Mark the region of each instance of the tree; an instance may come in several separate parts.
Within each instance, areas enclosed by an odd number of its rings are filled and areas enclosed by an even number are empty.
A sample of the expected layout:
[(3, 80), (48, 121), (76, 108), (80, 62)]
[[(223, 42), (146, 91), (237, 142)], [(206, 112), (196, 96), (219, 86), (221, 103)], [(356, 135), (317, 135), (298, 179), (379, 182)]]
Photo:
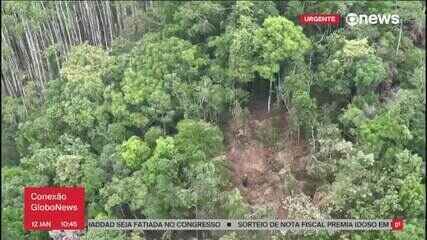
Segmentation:
[[(130, 67), (126, 70), (124, 78), (122, 82), (122, 88), (126, 102), (131, 105), (131, 108), (139, 107), (141, 111), (148, 119), (150, 123), (158, 123), (165, 128), (166, 124), (171, 123), (177, 111), (183, 112), (186, 115), (190, 116), (198, 113), (200, 110), (194, 100), (195, 93), (192, 89), (192, 83), (197, 82), (201, 74), (203, 68), (206, 64), (206, 60), (199, 48), (184, 40), (174, 37), (167, 39), (162, 39), (155, 35), (151, 34), (147, 34), (141, 43), (136, 46), (133, 51), (133, 56), (130, 62)], [(168, 52), (163, 50), (168, 48)], [(193, 108), (195, 108), (195, 114)]]
[[(131, 159), (141, 160), (139, 169), (128, 176), (121, 178), (113, 176), (112, 183), (101, 190), (101, 194), (106, 211), (110, 214), (121, 217), (138, 216), (144, 216), (149, 218), (182, 217), (200, 217), (214, 216), (217, 212), (217, 205), (226, 205), (227, 200), (222, 198), (220, 192), (224, 190), (225, 182), (221, 172), (225, 170), (222, 165), (222, 161), (214, 157), (222, 153), (222, 135), (218, 128), (200, 120), (183, 120), (177, 125), (178, 133), (173, 137), (159, 137), (156, 141), (154, 148), (148, 159), (143, 160), (146, 157), (136, 157), (137, 153), (142, 141), (136, 138), (130, 140), (124, 145), (127, 152), (133, 149), (129, 154)], [(237, 204), (237, 199), (233, 204)]]
[(340, 129), (335, 125), (327, 125), (319, 127), (319, 129), (316, 138), (316, 151), (312, 157), (312, 161), (308, 164), (307, 168), (307, 172), (312, 176), (316, 178), (321, 185), (328, 184), (334, 179), (334, 177), (339, 170), (338, 167), (338, 163), (341, 159), (345, 159), (353, 150), (353, 144), (349, 142), (342, 139)]
[(2, 126), (1, 133), (1, 141), (2, 145), (1, 152), (2, 166), (8, 164), (16, 164), (19, 158), (19, 154), (17, 150), (17, 144), (15, 139), (18, 128), (19, 123), (25, 121), (25, 111), (20, 103), (18, 98), (14, 98), (9, 96), (4, 96), (6, 97), (2, 97), (1, 104), (2, 104), (1, 121)]
[(389, 108), (392, 115), (400, 116), (398, 117), (410, 130), (412, 137), (406, 147), (425, 159), (425, 108), (426, 104), (425, 93), (425, 75), (420, 68), (415, 69), (413, 76), (409, 80), (415, 88), (409, 89), (400, 89), (397, 93), (396, 97)]
[[(422, 197), (424, 193), (422, 189), (421, 176), (421, 158), (410, 154), (406, 149), (403, 152), (382, 160), (387, 162), (387, 166), (383, 167), (383, 163), (379, 160), (374, 160), (370, 155), (365, 155), (360, 151), (352, 156), (348, 156), (353, 160), (347, 160), (340, 163), (340, 170), (332, 187), (333, 196), (336, 214), (347, 214), (354, 217), (365, 218), (381, 215), (385, 217), (390, 216), (404, 216), (409, 219), (422, 217), (423, 213), (421, 210), (424, 203)], [(396, 179), (402, 179), (402, 181), (395, 182)], [(371, 172), (367, 168), (373, 169)], [(388, 184), (393, 181), (392, 185)]]
[(137, 170), (141, 168), (142, 164), (148, 159), (151, 154), (151, 150), (149, 146), (137, 136), (133, 136), (125, 142), (120, 146), (120, 150), (121, 158), (124, 164), (128, 167), (133, 170)]
[(390, 112), (386, 112), (373, 119), (364, 123), (360, 126), (359, 133), (359, 141), (371, 151), (375, 152), (377, 156), (382, 157), (386, 152), (395, 151), (404, 147), (412, 137), (411, 133), (406, 125), (401, 123), (398, 116), (394, 115)]
[(284, 17), (268, 17), (264, 22), (261, 28), (256, 31), (255, 36), (257, 44), (260, 48), (261, 62), (256, 68), (262, 77), (269, 80), (270, 84), (268, 106), (268, 112), (270, 111), (272, 88), (272, 84), (274, 80), (274, 76), (279, 73), (280, 73), (284, 63), (287, 59), (296, 57), (305, 53), (311, 46), (310, 42), (303, 33), (301, 27), (295, 25), (295, 24)]
[(31, 233), (25, 233), (22, 226), (23, 220), (23, 188), (29, 186), (43, 186), (48, 184), (48, 178), (42, 175), (36, 174), (19, 166), (17, 167), (2, 167), (2, 223), (5, 223), (5, 228), (2, 232), (2, 237), (6, 237), (18, 239), (40, 239), (45, 238), (47, 234), (45, 233), (40, 234), (35, 232)]
[(140, 170), (135, 172), (130, 176), (119, 178), (114, 175), (111, 181), (111, 184), (106, 185), (99, 191), (102, 205), (108, 215), (121, 218), (131, 218), (142, 217), (144, 213), (143, 211), (145, 207), (150, 207), (147, 203), (147, 187), (144, 182), (144, 174)]
[[(386, 77), (386, 70), (381, 58), (375, 56), (373, 48), (368, 43), (367, 39), (353, 40), (346, 40), (341, 39), (338, 44), (333, 42), (333, 46), (338, 47), (329, 56), (327, 60), (319, 66), (318, 80), (316, 84), (330, 93), (338, 103), (348, 103), (351, 98), (357, 94), (362, 95), (374, 90)], [(331, 38), (334, 42), (337, 38)]]
[(314, 126), (316, 122), (316, 114), (317, 108), (315, 100), (311, 96), (311, 91), (312, 81), (311, 72), (305, 64), (302, 59), (295, 59), (295, 62), (288, 67), (288, 75), (282, 79), (278, 79), (287, 87), (281, 87), (281, 84), (279, 85), (278, 94), (283, 102), (289, 113), (290, 129), (291, 132), (297, 132), (298, 140), (300, 135), (300, 128), (307, 136), (310, 131), (313, 135)]
[(144, 135), (144, 139), (150, 147), (154, 147), (156, 143), (157, 139), (159, 139), (163, 134), (162, 130), (158, 127), (152, 127), (147, 130), (147, 131)]
[(357, 88), (358, 94), (362, 94), (372, 90), (379, 85), (379, 83), (383, 81), (386, 77), (386, 70), (381, 59), (381, 58), (374, 56), (370, 55), (364, 59), (354, 64), (353, 69), (354, 77), (355, 75), (354, 81)]
[(58, 137), (64, 133), (71, 135), (80, 137), (84, 141), (90, 142), (93, 148), (100, 151), (107, 138), (108, 129), (103, 129), (101, 123), (108, 123), (108, 113), (103, 105), (104, 99), (104, 90), (106, 86), (104, 79), (112, 64), (110, 57), (102, 49), (86, 45), (83, 45), (73, 48), (69, 57), (61, 71), (61, 78), (53, 81), (49, 82), (49, 90), (40, 112), (35, 112), (33, 118), (23, 123), (20, 127), (18, 135), (18, 145), (22, 150), (23, 153), (27, 152), (26, 148), (32, 143), (38, 142), (44, 146), (51, 146), (57, 143)]
[[(58, 122), (63, 122), (73, 130), (72, 134), (79, 136), (83, 139), (93, 140), (95, 135), (94, 130), (97, 121), (102, 121), (103, 113), (102, 104), (105, 85), (103, 78), (109, 70), (111, 63), (111, 59), (102, 49), (88, 46), (89, 45), (83, 45), (74, 48), (70, 56), (61, 71), (61, 75), (64, 82), (62, 93), (55, 98), (62, 97), (57, 103), (49, 106), (59, 108), (55, 111), (63, 111), (60, 115), (63, 117)], [(51, 108), (46, 111), (53, 111), (55, 109)]]
[(171, 216), (182, 217), (186, 214), (183, 208), (185, 204), (179, 196), (179, 193), (183, 187), (182, 182), (186, 181), (178, 176), (182, 173), (182, 165), (185, 163), (180, 163), (177, 157), (177, 151), (174, 138), (167, 137), (158, 139), (153, 154), (144, 166), (144, 181), (150, 194), (147, 195), (146, 202), (147, 205), (144, 209), (144, 214), (151, 218), (163, 218), (167, 216)]
[(168, 26), (174, 34), (174, 35), (179, 36), (184, 39), (188, 39), (192, 42), (197, 43), (204, 42), (210, 36), (218, 34), (220, 32), (222, 25), (222, 20), (225, 16), (225, 10), (221, 3), (213, 2), (188, 2), (183, 4), (176, 9), (173, 15), (173, 20)]
[(253, 80), (255, 72), (253, 66), (257, 64), (257, 47), (255, 41), (255, 31), (259, 26), (256, 24), (254, 14), (254, 2), (242, 1), (240, 2), (236, 2), (235, 8), (232, 17), (235, 24), (233, 24), (227, 29), (231, 37), (231, 42), (229, 48), (229, 60), (231, 73), (237, 82), (249, 82)]
[(184, 154), (184, 157), (187, 158), (187, 161), (199, 161), (212, 158), (221, 153), (223, 149), (223, 136), (219, 128), (203, 121), (187, 120), (181, 120), (177, 125), (178, 133), (175, 138), (176, 138), (176, 146), (179, 151)]
[(56, 173), (55, 166), (59, 156), (61, 155), (61, 151), (55, 148), (42, 148), (33, 150), (30, 156), (21, 159), (21, 165), (27, 169), (31, 169), (35, 173), (46, 176), (51, 185), (56, 177)]

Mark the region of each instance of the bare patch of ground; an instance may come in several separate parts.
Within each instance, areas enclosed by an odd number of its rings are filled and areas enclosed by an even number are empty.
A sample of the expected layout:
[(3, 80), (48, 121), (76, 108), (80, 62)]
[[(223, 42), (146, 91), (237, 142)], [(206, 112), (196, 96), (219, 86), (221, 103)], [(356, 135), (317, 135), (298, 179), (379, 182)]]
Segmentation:
[[(284, 200), (290, 191), (297, 192), (304, 192), (306, 184), (304, 178), (307, 161), (310, 159), (308, 148), (302, 139), (298, 142), (295, 137), (290, 137), (287, 128), (287, 113), (283, 112), (267, 113), (265, 103), (258, 101), (250, 104), (249, 111), (249, 115), (243, 120), (231, 120), (226, 131), (226, 137), (229, 143), (228, 153), (227, 156), (231, 164), (233, 184), (238, 187), (243, 196), (251, 206), (266, 206), (273, 209), (276, 213), (278, 218), (287, 218), (287, 211)], [(285, 186), (289, 185), (287, 177), (291, 173), (294, 177), (295, 181), (291, 188)]]

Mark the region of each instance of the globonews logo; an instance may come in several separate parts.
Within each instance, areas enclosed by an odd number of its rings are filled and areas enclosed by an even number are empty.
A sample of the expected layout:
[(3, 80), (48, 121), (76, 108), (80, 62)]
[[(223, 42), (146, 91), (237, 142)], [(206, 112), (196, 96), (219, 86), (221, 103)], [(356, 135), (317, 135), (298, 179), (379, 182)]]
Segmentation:
[(369, 14), (371, 15), (364, 14), (348, 13), (345, 19), (348, 26), (363, 25), (371, 24), (369, 25), (380, 24), (393, 24), (395, 25), (400, 23), (400, 16), (395, 14)]

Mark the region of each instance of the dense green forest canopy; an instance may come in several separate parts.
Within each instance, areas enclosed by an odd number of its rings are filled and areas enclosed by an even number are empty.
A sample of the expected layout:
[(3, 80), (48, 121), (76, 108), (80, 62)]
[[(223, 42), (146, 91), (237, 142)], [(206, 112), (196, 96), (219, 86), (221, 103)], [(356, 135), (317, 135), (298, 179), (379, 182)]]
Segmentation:
[[(425, 78), (425, 2), (417, 1), (197, 1), (192, 2), (166, 1), (86, 1), (66, 2), (2, 1), (2, 115), (1, 151), (2, 175), (2, 239), (48, 239), (48, 233), (24, 231), (22, 227), (22, 189), (26, 186), (52, 185), (56, 186), (83, 185), (86, 190), (87, 219), (117, 218), (275, 218), (279, 213), (267, 207), (252, 204), (235, 183), (229, 152), (235, 138), (245, 135), (247, 118), (256, 117), (254, 109), (274, 120), (276, 116), (286, 115), (286, 129), (274, 125), (257, 128), (256, 140), (272, 151), (283, 149), (280, 131), (285, 130), (288, 137), (305, 146), (308, 161), (301, 175), (285, 170), (278, 181), (288, 204), (285, 218), (341, 218), (386, 219), (402, 216), (407, 221), (403, 232), (365, 232), (311, 233), (296, 236), (285, 232), (203, 232), (204, 239), (424, 239), (425, 209)], [(397, 25), (317, 26), (299, 26), (297, 16), (305, 12), (398, 14), (402, 23)], [(81, 239), (184, 239), (197, 233), (120, 231), (87, 231)], [(296, 186), (302, 175), (308, 187), (300, 191)], [(236, 134), (230, 126), (240, 126)]]

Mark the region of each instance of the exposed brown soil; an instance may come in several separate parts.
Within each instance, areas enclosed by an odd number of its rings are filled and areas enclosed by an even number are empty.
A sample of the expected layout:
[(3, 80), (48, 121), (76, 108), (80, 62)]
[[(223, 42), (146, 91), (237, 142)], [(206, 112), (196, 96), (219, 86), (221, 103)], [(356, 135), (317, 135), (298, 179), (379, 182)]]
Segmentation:
[[(249, 110), (250, 114), (248, 118), (239, 125), (233, 120), (228, 124), (226, 136), (229, 143), (229, 147), (227, 156), (231, 164), (233, 184), (238, 187), (243, 196), (251, 206), (266, 206), (272, 208), (276, 213), (278, 218), (286, 218), (287, 214), (287, 210), (283, 202), (287, 194), (283, 189), (286, 180), (284, 176), (290, 171), (297, 180), (295, 191), (300, 192), (304, 191), (306, 183), (303, 178), (308, 158), (308, 148), (302, 139), (298, 142), (296, 138), (289, 136), (287, 126), (287, 113), (283, 112), (277, 113), (266, 113), (266, 102), (257, 101), (250, 104)], [(259, 131), (263, 131), (269, 129), (274, 126), (277, 131), (278, 139), (270, 146), (259, 139)]]

